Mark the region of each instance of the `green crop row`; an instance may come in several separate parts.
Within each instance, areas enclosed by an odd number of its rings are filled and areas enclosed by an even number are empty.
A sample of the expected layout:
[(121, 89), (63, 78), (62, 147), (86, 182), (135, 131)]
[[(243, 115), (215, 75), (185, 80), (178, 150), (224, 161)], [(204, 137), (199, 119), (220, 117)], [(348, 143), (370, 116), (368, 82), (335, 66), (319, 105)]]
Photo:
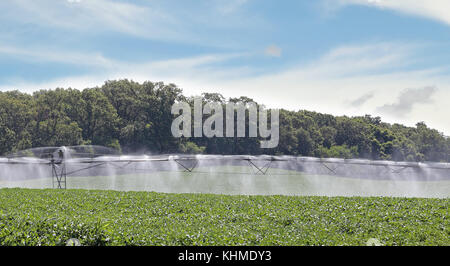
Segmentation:
[(139, 192), (125, 192), (109, 191), (0, 189), (0, 245), (65, 245), (67, 240), (74, 238), (78, 239), (82, 245), (366, 245), (368, 240), (374, 238), (384, 245), (450, 245), (449, 212), (449, 199), (378, 198), (340, 197), (336, 198), (320, 197), (256, 196), (236, 196), (193, 194), (170, 194)]

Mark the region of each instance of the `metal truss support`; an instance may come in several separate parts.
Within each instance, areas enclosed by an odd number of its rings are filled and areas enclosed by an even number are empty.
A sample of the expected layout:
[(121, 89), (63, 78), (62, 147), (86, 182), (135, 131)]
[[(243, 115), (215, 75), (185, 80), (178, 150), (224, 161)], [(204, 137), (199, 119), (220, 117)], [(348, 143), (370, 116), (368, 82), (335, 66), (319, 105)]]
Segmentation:
[(332, 168), (326, 164), (325, 163), (321, 163), (323, 166), (333, 174), (336, 174), (336, 171), (339, 166), (338, 164), (336, 167)]
[(52, 182), (53, 188), (62, 189), (66, 189), (67, 182), (67, 177), (66, 166), (64, 162), (60, 164), (55, 164), (54, 160), (51, 162), (52, 170)]
[(258, 170), (254, 173), (257, 174), (261, 173), (262, 175), (266, 175), (267, 172), (271, 165), (273, 161), (274, 160), (270, 160), (268, 163), (261, 167), (257, 166), (252, 160), (247, 160), (249, 164), (252, 168)]
[(191, 166), (190, 167), (180, 162), (180, 160), (175, 159), (174, 161), (184, 169), (184, 172), (191, 172), (196, 168), (198, 164), (198, 160), (191, 160), (194, 161), (194, 164)]

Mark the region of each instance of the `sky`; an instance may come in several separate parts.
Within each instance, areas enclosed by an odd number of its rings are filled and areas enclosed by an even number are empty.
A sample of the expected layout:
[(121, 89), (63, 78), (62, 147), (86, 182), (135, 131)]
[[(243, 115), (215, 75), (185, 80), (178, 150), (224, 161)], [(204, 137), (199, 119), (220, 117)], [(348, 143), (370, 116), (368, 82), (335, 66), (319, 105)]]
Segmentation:
[(307, 110), (338, 115), (356, 116), (368, 114), (381, 117), (383, 121), (413, 126), (420, 121), (450, 136), (450, 7), (449, 0), (168, 0), (7, 0), (0, 3), (0, 91), (19, 90), (25, 92), (61, 87), (82, 89), (101, 85), (107, 80), (128, 79), (140, 82), (147, 81), (175, 83), (189, 96), (199, 95), (203, 92), (218, 92), (227, 97), (247, 96), (268, 107), (295, 110)]

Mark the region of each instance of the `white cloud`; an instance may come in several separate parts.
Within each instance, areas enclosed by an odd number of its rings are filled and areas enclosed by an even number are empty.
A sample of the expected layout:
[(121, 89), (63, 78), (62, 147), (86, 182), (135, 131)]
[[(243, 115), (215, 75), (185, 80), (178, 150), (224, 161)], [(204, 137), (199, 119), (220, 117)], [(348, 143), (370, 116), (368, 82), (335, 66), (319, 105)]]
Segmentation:
[(338, 0), (341, 5), (354, 4), (370, 6), (373, 6), (377, 8), (381, 8), (394, 10), (408, 14), (417, 15), (430, 18), (441, 21), (447, 24), (450, 24), (450, 1), (446, 0)]

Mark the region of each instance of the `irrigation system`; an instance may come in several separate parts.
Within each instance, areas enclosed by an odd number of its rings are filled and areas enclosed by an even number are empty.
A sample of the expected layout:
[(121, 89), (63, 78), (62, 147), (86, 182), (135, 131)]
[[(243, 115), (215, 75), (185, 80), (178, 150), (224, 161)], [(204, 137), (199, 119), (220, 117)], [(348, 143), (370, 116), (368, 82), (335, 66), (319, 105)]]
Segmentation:
[[(270, 175), (269, 169), (274, 168), (289, 170), (318, 175), (322, 174), (351, 177), (380, 178), (389, 174), (390, 178), (407, 179), (415, 178), (428, 180), (450, 180), (450, 163), (418, 162), (402, 162), (356, 159), (321, 158), (287, 156), (276, 156), (262, 155), (258, 156), (242, 155), (120, 155), (115, 150), (100, 146), (73, 146), (71, 147), (52, 147), (36, 148), (22, 151), (0, 158), (0, 176), (5, 173), (2, 168), (13, 165), (27, 165), (32, 167), (38, 165), (48, 166), (51, 173), (53, 188), (62, 189), (67, 189), (67, 178), (72, 175), (76, 175), (89, 170), (104, 167), (112, 168), (125, 172), (130, 168), (141, 171), (152, 171), (172, 169), (175, 164), (178, 171), (192, 173), (200, 166), (246, 165), (253, 170), (252, 175)], [(156, 167), (154, 163), (160, 163)]]

